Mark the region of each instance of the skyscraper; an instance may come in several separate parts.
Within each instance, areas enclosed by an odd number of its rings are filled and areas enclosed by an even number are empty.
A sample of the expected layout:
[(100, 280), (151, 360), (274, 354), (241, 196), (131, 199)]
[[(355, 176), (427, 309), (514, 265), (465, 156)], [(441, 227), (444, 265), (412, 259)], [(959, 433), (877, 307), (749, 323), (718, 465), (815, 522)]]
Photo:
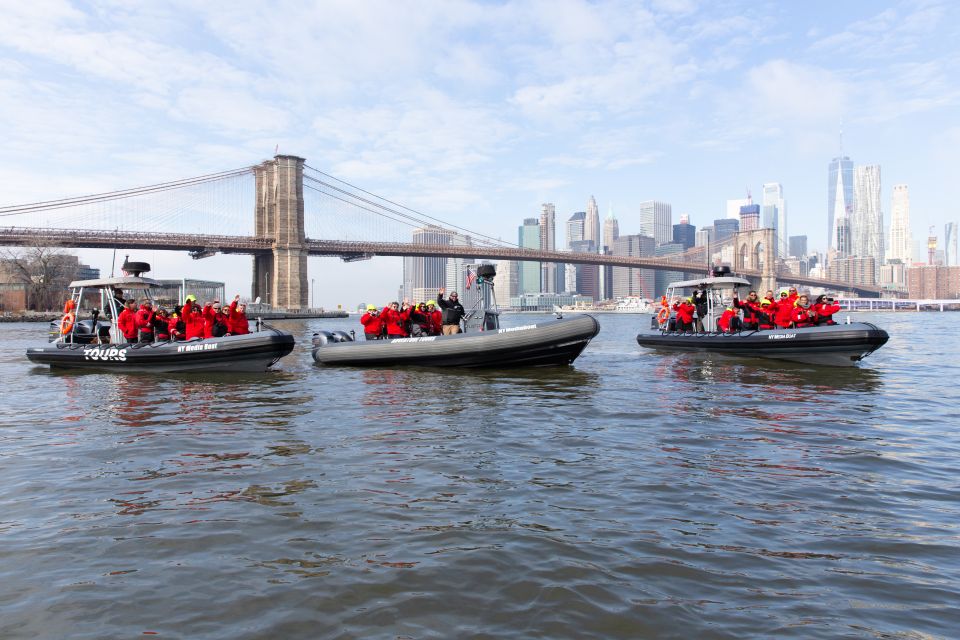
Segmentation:
[[(654, 294), (655, 283), (653, 270), (622, 267), (613, 267), (613, 297), (638, 296), (652, 298)], [(622, 236), (614, 241), (613, 252), (615, 256), (643, 257), (654, 256), (656, 241), (651, 237), (640, 234)]]
[[(439, 257), (419, 257), (409, 256), (404, 258), (403, 290), (404, 296), (412, 300), (419, 301), (428, 299), (435, 295), (438, 289), (446, 285), (446, 276), (447, 258)], [(426, 227), (414, 229), (412, 233), (412, 244), (420, 244), (449, 245), (455, 233), (437, 226), (430, 225)]]
[(834, 253), (841, 258), (849, 254), (849, 217), (852, 211), (853, 203), (853, 163), (847, 156), (835, 157), (828, 165), (828, 254)]
[[(615, 241), (619, 238), (619, 231), (618, 222), (614, 215), (611, 204), (608, 214), (604, 221), (603, 230), (603, 244), (601, 248), (603, 254), (611, 254), (613, 250)], [(600, 273), (602, 289), (601, 294), (604, 299), (613, 299), (613, 267), (609, 266), (603, 266)]]
[[(586, 264), (567, 264), (567, 277), (565, 291), (579, 293), (598, 301), (600, 295), (599, 286), (599, 266)], [(569, 251), (576, 253), (584, 253), (597, 254), (596, 245), (590, 240), (569, 241)]]
[(712, 238), (712, 242), (719, 243), (731, 237), (740, 230), (739, 220), (737, 219), (723, 218), (714, 221), (714, 233)]
[(945, 257), (944, 266), (953, 267), (960, 266), (958, 263), (958, 228), (956, 222), (949, 222), (945, 224), (944, 246), (945, 248)]
[[(543, 203), (540, 218), (540, 251), (555, 251), (555, 206), (551, 203)], [(543, 293), (557, 293), (557, 264), (544, 262), (541, 266), (541, 284)]]
[[(518, 264), (518, 287), (519, 295), (541, 292), (541, 266), (539, 262), (525, 261)], [(518, 244), (521, 248), (530, 249), (540, 249), (540, 229), (538, 220), (534, 218), (526, 218), (518, 230)]]
[(884, 227), (881, 206), (881, 173), (879, 164), (878, 165), (856, 166), (854, 170), (854, 205), (850, 225), (850, 254), (859, 257), (874, 257), (877, 269), (876, 277), (884, 257)]
[(587, 239), (585, 236), (586, 226), (585, 224), (586, 212), (575, 212), (568, 220), (566, 224), (566, 232), (567, 248), (571, 249), (574, 242), (578, 242)]
[(681, 219), (681, 223), (673, 225), (673, 232), (672, 243), (682, 245), (685, 250), (692, 248), (696, 242), (696, 227)]
[(585, 213), (583, 239), (593, 241), (595, 248), (600, 249), (602, 237), (598, 208), (594, 197), (590, 196)]
[(887, 255), (887, 260), (899, 260), (908, 267), (913, 263), (913, 247), (912, 234), (910, 230), (910, 212), (908, 186), (904, 183), (893, 186), (893, 192), (891, 212), (890, 245)]
[(640, 234), (653, 237), (657, 244), (672, 242), (672, 208), (670, 204), (652, 200), (640, 203)]
[(743, 231), (755, 230), (760, 228), (761, 210), (760, 205), (754, 204), (741, 206), (739, 215), (740, 223), (740, 230)]
[(763, 228), (774, 228), (777, 241), (777, 255), (783, 257), (788, 255), (788, 235), (786, 205), (783, 195), (783, 189), (781, 183), (765, 183), (763, 187), (762, 210), (762, 218), (761, 223)]
[(797, 258), (803, 258), (807, 256), (807, 235), (801, 236), (791, 236), (789, 239), (789, 256)]

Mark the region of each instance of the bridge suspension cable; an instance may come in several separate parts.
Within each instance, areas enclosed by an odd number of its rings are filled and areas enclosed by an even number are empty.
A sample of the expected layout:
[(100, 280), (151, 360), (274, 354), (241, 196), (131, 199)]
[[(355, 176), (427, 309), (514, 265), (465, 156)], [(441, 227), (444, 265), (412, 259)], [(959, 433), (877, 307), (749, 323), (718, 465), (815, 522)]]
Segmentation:
[[(311, 187), (327, 196), (358, 207), (384, 217), (415, 228), (439, 225), (443, 228), (456, 230), (464, 233), (475, 239), (482, 239), (479, 244), (514, 248), (518, 245), (448, 222), (421, 212), (373, 193), (308, 165), (304, 165), (304, 168), (326, 177), (377, 200), (385, 202), (393, 206), (388, 206), (374, 200), (362, 196), (305, 173), (304, 178), (328, 189), (332, 189), (353, 200), (348, 200), (327, 192)], [(377, 210), (369, 208), (374, 206)]]
[(70, 198), (0, 207), (0, 217), (8, 217), (41, 211), (52, 210), (123, 199), (157, 192), (173, 190), (217, 181), (246, 174), (252, 174), (253, 166), (244, 168), (139, 187)]

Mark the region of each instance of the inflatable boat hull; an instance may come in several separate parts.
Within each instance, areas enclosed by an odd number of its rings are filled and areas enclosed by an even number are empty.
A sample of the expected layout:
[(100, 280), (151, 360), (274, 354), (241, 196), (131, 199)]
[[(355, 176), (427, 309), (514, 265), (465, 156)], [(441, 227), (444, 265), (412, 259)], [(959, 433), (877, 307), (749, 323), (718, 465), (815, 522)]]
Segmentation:
[(251, 334), (180, 342), (169, 342), (134, 344), (82, 344), (54, 343), (41, 347), (27, 349), (27, 357), (31, 362), (61, 369), (107, 370), (121, 372), (263, 372), (294, 348), (294, 336), (272, 329)]
[(590, 315), (538, 324), (464, 334), (387, 340), (332, 342), (315, 346), (313, 356), (316, 363), (326, 365), (361, 366), (379, 367), (402, 365), (438, 367), (524, 367), (570, 365), (599, 331), (599, 323)]
[(636, 340), (641, 346), (661, 350), (698, 351), (745, 357), (763, 357), (819, 365), (852, 366), (885, 344), (889, 338), (888, 332), (870, 323), (852, 323), (794, 329), (752, 331), (730, 334), (720, 334), (670, 333), (652, 329), (639, 333)]

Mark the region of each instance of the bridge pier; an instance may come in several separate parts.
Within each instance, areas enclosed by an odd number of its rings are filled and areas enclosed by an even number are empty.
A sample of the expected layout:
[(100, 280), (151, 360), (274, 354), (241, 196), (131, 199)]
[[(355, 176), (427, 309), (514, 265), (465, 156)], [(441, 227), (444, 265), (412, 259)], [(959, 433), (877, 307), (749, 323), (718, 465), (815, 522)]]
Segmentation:
[(309, 293), (307, 271), (307, 250), (305, 243), (303, 189), (303, 167), (305, 160), (296, 156), (278, 155), (254, 168), (256, 185), (255, 220), (255, 236), (273, 239), (272, 253), (255, 255), (253, 260), (252, 297), (260, 297), (263, 302), (279, 308), (294, 309), (308, 308), (309, 304)]
[(775, 231), (771, 228), (758, 229), (736, 232), (734, 239), (734, 272), (749, 270), (760, 270), (761, 274), (758, 289), (762, 293), (768, 290), (775, 290), (777, 285), (776, 270)]

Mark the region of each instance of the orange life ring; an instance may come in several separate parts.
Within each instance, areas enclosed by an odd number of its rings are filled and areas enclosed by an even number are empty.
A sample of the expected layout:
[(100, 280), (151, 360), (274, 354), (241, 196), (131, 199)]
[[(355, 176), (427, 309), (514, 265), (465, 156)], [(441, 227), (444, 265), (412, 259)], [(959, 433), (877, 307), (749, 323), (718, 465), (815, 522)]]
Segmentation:
[(75, 314), (72, 312), (66, 312), (62, 318), (60, 324), (60, 331), (61, 335), (67, 335), (71, 332), (74, 325), (75, 319)]
[(666, 323), (669, 317), (670, 313), (668, 307), (661, 307), (657, 315), (657, 320), (660, 325)]

